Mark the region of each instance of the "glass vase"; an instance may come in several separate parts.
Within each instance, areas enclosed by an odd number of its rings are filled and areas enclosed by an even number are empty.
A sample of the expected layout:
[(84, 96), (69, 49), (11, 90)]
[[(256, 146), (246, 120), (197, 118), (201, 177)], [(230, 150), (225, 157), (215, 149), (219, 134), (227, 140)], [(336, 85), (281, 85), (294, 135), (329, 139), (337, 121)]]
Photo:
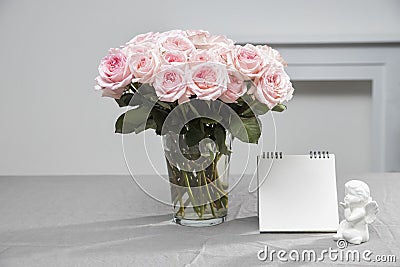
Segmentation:
[(232, 136), (226, 133), (225, 143), (227, 150), (219, 151), (218, 147), (212, 139), (205, 139), (194, 145), (188, 147), (185, 135), (169, 134), (163, 136), (163, 142), (170, 184), (172, 204), (174, 213), (173, 217), (173, 221), (178, 224), (188, 226), (208, 226), (220, 224), (226, 220), (228, 205), (228, 182)]

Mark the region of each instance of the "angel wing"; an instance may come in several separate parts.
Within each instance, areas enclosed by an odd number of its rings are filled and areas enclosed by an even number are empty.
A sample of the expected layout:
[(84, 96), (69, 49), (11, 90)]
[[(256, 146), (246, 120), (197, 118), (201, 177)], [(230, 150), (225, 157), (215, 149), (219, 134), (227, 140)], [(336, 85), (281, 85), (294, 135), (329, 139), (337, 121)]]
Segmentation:
[(376, 214), (377, 214), (379, 210), (378, 205), (376, 201), (371, 201), (367, 203), (365, 207), (366, 213), (365, 218), (365, 222), (369, 224), (371, 224), (376, 218)]

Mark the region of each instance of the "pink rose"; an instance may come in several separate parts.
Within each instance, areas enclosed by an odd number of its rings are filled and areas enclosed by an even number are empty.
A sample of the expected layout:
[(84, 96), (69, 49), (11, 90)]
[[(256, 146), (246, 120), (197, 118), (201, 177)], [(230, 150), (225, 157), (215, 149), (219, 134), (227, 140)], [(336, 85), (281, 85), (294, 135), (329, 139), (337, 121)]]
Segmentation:
[(223, 35), (209, 35), (208, 32), (202, 34), (200, 30), (194, 37), (190, 36), (189, 37), (193, 42), (196, 48), (201, 49), (209, 49), (223, 47), (228, 47), (233, 48), (234, 44), (234, 41), (230, 39)]
[(233, 48), (221, 46), (216, 46), (212, 48), (211, 47), (209, 51), (216, 55), (216, 59), (217, 61), (230, 67), (233, 67), (232, 61), (227, 61), (230, 59), (228, 59), (230, 55)]
[(187, 30), (186, 33), (188, 38), (195, 46), (197, 48), (201, 47), (202, 45), (206, 45), (207, 43), (207, 39), (208, 39), (210, 35), (208, 31), (198, 30)]
[(189, 101), (191, 96), (193, 95), (193, 92), (189, 89), (191, 88), (187, 88), (187, 89), (185, 93), (182, 97), (178, 99), (178, 104), (181, 104)]
[(195, 50), (190, 57), (190, 61), (193, 62), (219, 62), (219, 55), (218, 55), (216, 50)]
[(234, 46), (234, 41), (228, 38), (224, 35), (212, 35), (214, 36), (210, 36), (207, 40), (208, 44), (212, 46), (227, 47), (233, 48)]
[(187, 83), (185, 73), (183, 66), (165, 65), (161, 67), (161, 71), (156, 74), (153, 85), (155, 89), (157, 95), (161, 101), (172, 102), (179, 100), (187, 97)]
[(227, 89), (227, 84), (229, 79), (227, 71), (226, 66), (218, 63), (202, 63), (198, 65), (193, 67), (190, 77), (189, 87), (198, 99), (209, 100), (215, 100), (221, 96)]
[(109, 97), (117, 99), (120, 99), (123, 93), (127, 88), (126, 87), (122, 87), (114, 90), (112, 90), (108, 88), (103, 88), (102, 91), (102, 96), (105, 97)]
[(174, 29), (176, 30), (172, 30), (160, 33), (160, 37), (162, 37), (174, 35), (181, 35), (187, 37), (187, 35), (186, 31), (180, 30), (178, 29)]
[(126, 86), (131, 83), (132, 79), (132, 74), (128, 67), (127, 62), (126, 56), (118, 49), (110, 49), (108, 55), (102, 59), (98, 69), (100, 75), (94, 80), (98, 83), (96, 84), (95, 89), (103, 91), (102, 95), (119, 99), (124, 91)]
[(205, 43), (196, 45), (197, 48), (206, 50), (210, 53), (214, 55), (215, 55), (215, 61), (217, 61), (221, 63), (226, 64), (228, 63), (228, 53), (229, 53), (234, 49), (235, 49), (234, 41), (230, 39), (223, 35), (214, 35), (208, 37)]
[(126, 46), (122, 48), (122, 52), (125, 54), (129, 62), (129, 59), (132, 55), (137, 54), (145, 54), (152, 50), (155, 51), (156, 51), (155, 46), (153, 43), (143, 43), (139, 44), (131, 44)]
[(262, 51), (271, 61), (275, 61), (274, 60), (278, 62), (284, 66), (287, 66), (287, 64), (283, 58), (278, 51), (266, 45), (259, 45), (256, 47)]
[(269, 62), (263, 53), (256, 46), (249, 44), (244, 45), (246, 46), (241, 46), (237, 45), (235, 49), (232, 52), (232, 58), (233, 64), (237, 70), (251, 78), (257, 77), (261, 75), (261, 73)]
[(272, 66), (264, 71), (261, 76), (256, 78), (255, 81), (256, 89), (255, 87), (254, 93), (255, 97), (261, 102), (267, 105), (271, 109), (277, 104), (281, 103), (284, 101), (288, 101), (292, 98), (294, 89), (291, 82), (289, 77), (284, 70), (282, 64)]
[(186, 55), (190, 55), (195, 49), (194, 45), (193, 44), (187, 37), (182, 34), (172, 34), (170, 35), (166, 35), (159, 39), (159, 45), (161, 52), (168, 51), (179, 51), (185, 53)]
[(147, 52), (145, 48), (143, 51), (137, 51), (131, 55), (128, 60), (129, 67), (134, 76), (133, 82), (149, 83), (153, 80), (153, 76), (157, 71), (160, 63), (159, 58), (155, 51), (151, 49), (147, 50)]
[(247, 90), (247, 88), (246, 84), (242, 75), (236, 71), (232, 71), (228, 72), (229, 77), (229, 81), (227, 85), (227, 89), (225, 93), (220, 96), (220, 98), (223, 102), (228, 103), (232, 103), (236, 102), (237, 99), (245, 94)]
[(179, 63), (183, 63), (187, 61), (187, 57), (186, 54), (180, 51), (164, 51), (166, 52), (162, 53), (162, 58), (164, 62), (164, 63), (168, 64)]

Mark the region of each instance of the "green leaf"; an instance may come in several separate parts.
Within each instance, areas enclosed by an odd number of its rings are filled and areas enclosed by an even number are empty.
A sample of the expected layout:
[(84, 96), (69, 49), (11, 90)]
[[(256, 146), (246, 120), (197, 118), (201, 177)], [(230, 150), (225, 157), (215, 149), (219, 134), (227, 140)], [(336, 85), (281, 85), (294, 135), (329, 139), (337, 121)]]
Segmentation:
[(157, 125), (155, 121), (151, 118), (149, 117), (145, 124), (140, 125), (139, 127), (135, 128), (135, 133), (138, 134), (143, 131), (149, 129), (156, 129)]
[(247, 80), (245, 81), (247, 88), (247, 90), (250, 90), (253, 85), (253, 82), (251, 80)]
[(233, 136), (237, 138), (243, 142), (249, 143), (253, 143), (257, 144), (259, 139), (261, 135), (261, 123), (258, 119), (257, 117), (252, 117), (248, 118), (240, 118), (241, 122), (237, 120), (233, 120), (231, 124), (230, 125), (230, 129), (229, 129)]
[(157, 105), (158, 105), (166, 109), (171, 110), (172, 109), (170, 105), (168, 103), (160, 101), (157, 101)]
[(159, 100), (154, 88), (148, 84), (141, 84), (141, 85), (135, 96), (134, 101), (137, 95), (138, 100), (141, 102), (136, 104), (144, 104), (153, 107), (151, 106), (157, 105), (165, 109), (170, 110), (174, 107), (174, 103), (170, 103), (161, 101)]
[(227, 155), (231, 153), (230, 152), (227, 147), (226, 144), (226, 131), (221, 124), (216, 124), (214, 129), (214, 133), (215, 141), (218, 147), (220, 153)]
[(125, 107), (129, 105), (129, 103), (131, 100), (133, 96), (133, 94), (131, 93), (125, 93), (127, 94), (123, 94), (120, 99), (116, 99), (114, 100), (118, 103), (119, 107)]
[(161, 135), (162, 128), (165, 120), (168, 115), (168, 112), (155, 106), (154, 106), (151, 112), (152, 117), (156, 125), (155, 129), (157, 135)]
[(268, 112), (269, 110), (268, 106), (258, 101), (253, 101), (250, 105), (245, 111), (239, 114), (241, 116), (247, 117), (251, 117), (255, 115), (262, 115)]
[(140, 84), (138, 88), (137, 86), (136, 88), (142, 95), (152, 94), (155, 94), (155, 88), (148, 84)]
[(281, 104), (277, 104), (276, 106), (272, 108), (272, 111), (281, 112), (287, 109), (285, 105)]
[(186, 133), (185, 134), (186, 140), (186, 144), (190, 147), (196, 145), (203, 139), (204, 139), (205, 135), (204, 131), (201, 130), (200, 123), (201, 123), (200, 119), (196, 119), (187, 123), (188, 129)]
[(203, 117), (201, 118), (200, 119), (203, 124), (215, 124), (219, 122), (215, 120), (210, 118)]
[(246, 117), (252, 117), (255, 115), (262, 115), (268, 112), (269, 110), (268, 106), (262, 103), (256, 99), (253, 99), (250, 95), (246, 95), (242, 97), (242, 101), (245, 103), (242, 103), (242, 108), (238, 110), (238, 114), (241, 116)]
[(137, 91), (142, 85), (142, 84), (138, 82), (134, 82), (130, 84), (130, 85), (132, 89), (132, 90)]
[(140, 127), (145, 128), (146, 122), (149, 115), (149, 110), (148, 108), (144, 106), (137, 107), (139, 108), (129, 110), (120, 116), (117, 120), (115, 126), (115, 132), (118, 133), (125, 134), (134, 132), (139, 131), (140, 133)]
[(149, 102), (139, 93), (134, 93), (136, 94), (130, 93), (126, 93), (122, 95), (120, 99), (115, 99), (115, 100), (118, 104), (121, 107), (132, 106), (136, 106), (141, 105), (147, 102)]

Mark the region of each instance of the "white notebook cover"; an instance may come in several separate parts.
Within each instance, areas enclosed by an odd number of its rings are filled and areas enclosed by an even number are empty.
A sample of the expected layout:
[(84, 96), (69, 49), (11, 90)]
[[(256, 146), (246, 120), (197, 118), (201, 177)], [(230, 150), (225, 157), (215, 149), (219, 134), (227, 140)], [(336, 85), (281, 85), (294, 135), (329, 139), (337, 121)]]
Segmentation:
[(264, 179), (270, 167), (271, 161), (274, 161), (270, 171), (263, 184), (259, 188), (259, 201), (258, 205), (259, 213), (259, 224), (260, 232), (336, 232), (339, 223), (338, 212), (336, 180), (335, 163), (335, 156), (329, 153), (329, 158), (310, 158), (310, 155), (283, 155), (282, 159), (269, 159), (258, 156), (258, 175), (259, 183)]

